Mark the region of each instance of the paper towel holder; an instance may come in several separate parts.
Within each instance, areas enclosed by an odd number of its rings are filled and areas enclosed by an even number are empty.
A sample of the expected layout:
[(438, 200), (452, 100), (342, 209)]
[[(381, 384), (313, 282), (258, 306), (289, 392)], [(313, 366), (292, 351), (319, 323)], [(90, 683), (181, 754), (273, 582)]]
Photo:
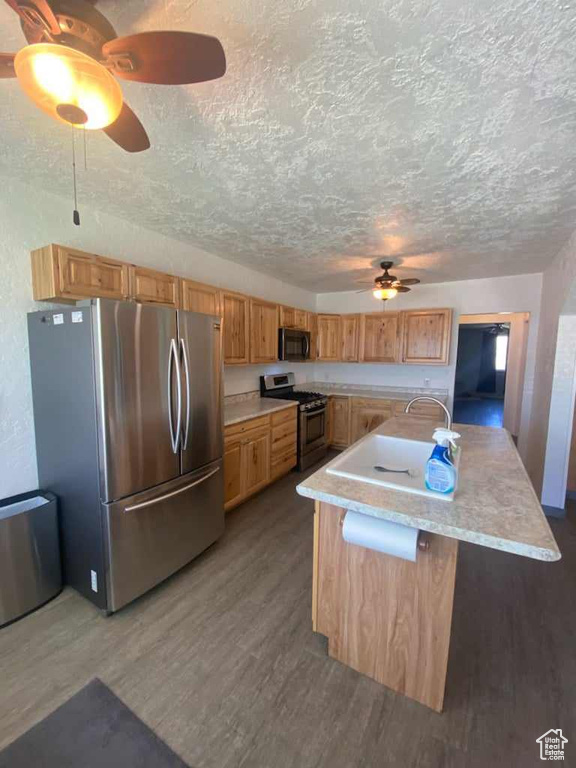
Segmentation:
[[(418, 534), (417, 543), (416, 545), (418, 550), (422, 552), (428, 552), (430, 549), (430, 541), (426, 536), (423, 531), (420, 530)], [(347, 509), (340, 517), (339, 523), (341, 528), (343, 527)]]
[(422, 531), (419, 531), (417, 543), (417, 547), (419, 551), (425, 552), (429, 551), (430, 547), (430, 542), (428, 538), (424, 535)]

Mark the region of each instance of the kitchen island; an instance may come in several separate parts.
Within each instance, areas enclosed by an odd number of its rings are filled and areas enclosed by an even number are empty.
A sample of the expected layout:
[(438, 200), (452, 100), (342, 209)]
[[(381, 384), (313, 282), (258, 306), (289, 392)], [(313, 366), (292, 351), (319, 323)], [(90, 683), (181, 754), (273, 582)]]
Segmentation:
[[(455, 429), (462, 434), (459, 488), (452, 502), (392, 489), (330, 473), (332, 461), (296, 487), (300, 494), (315, 500), (312, 629), (328, 637), (330, 656), (387, 686), (438, 711), (442, 710), (447, 666), (459, 540), (544, 561), (558, 561), (560, 553), (530, 481), (508, 431), (502, 429), (455, 424)], [(348, 510), (420, 530), (419, 545), (415, 563), (344, 541), (341, 528)], [(429, 442), (436, 422), (405, 415), (389, 419), (363, 440), (375, 434)]]

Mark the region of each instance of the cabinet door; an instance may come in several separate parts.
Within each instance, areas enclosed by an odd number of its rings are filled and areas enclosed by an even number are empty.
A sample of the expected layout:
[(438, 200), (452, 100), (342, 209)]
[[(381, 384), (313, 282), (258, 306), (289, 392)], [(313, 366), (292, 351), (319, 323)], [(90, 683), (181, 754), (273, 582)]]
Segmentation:
[(279, 319), (280, 327), (285, 328), (295, 328), (295, 309), (291, 307), (284, 306), (280, 306), (280, 315)]
[(220, 299), (220, 290), (213, 286), (207, 285), (186, 279), (182, 279), (181, 283), (182, 295), (182, 309), (205, 314), (221, 316)]
[(177, 308), (179, 307), (179, 280), (176, 276), (133, 265), (130, 268), (131, 294), (133, 299), (140, 303), (155, 304)]
[(345, 447), (349, 445), (350, 441), (350, 397), (333, 396), (332, 401), (331, 426), (332, 444), (338, 447)]
[(341, 360), (351, 362), (358, 362), (358, 343), (359, 315), (342, 315), (341, 320), (342, 350)]
[(318, 318), (318, 346), (317, 359), (324, 361), (339, 361), (341, 352), (341, 319), (339, 315), (327, 315), (321, 314), (317, 316)]
[(392, 403), (386, 400), (354, 398), (352, 404), (351, 429), (351, 442), (355, 442), (365, 435), (371, 432), (394, 415), (393, 410)]
[(452, 309), (434, 309), (432, 310), (424, 310), (406, 311), (402, 313), (403, 317), (404, 332), (402, 361), (406, 363), (447, 365), (449, 361), (449, 352), (451, 333)]
[(229, 364), (249, 364), (249, 298), (237, 293), (222, 292), (223, 335), (224, 363)]
[(249, 496), (268, 484), (270, 476), (270, 429), (266, 428), (252, 431), (245, 435), (242, 447), (242, 475), (244, 487), (244, 495)]
[(310, 360), (316, 360), (318, 353), (318, 316), (314, 313), (307, 313), (306, 330), (310, 331)]
[(225, 440), (224, 455), (224, 498), (226, 510), (234, 506), (240, 502), (243, 496), (242, 479), (242, 444), (241, 439)]
[(307, 330), (307, 314), (306, 310), (294, 309), (294, 328), (301, 330)]
[(276, 304), (253, 298), (250, 301), (250, 359), (252, 363), (259, 363), (274, 362), (278, 360), (278, 308)]
[(378, 362), (391, 363), (400, 362), (401, 336), (401, 314), (397, 312), (381, 312), (362, 315), (361, 326), (360, 360), (364, 362)]
[(125, 299), (129, 293), (129, 280), (128, 265), (118, 261), (97, 256), (61, 246), (56, 246), (56, 253), (59, 282), (59, 294), (65, 297), (77, 297), (81, 298), (100, 297), (116, 299)]

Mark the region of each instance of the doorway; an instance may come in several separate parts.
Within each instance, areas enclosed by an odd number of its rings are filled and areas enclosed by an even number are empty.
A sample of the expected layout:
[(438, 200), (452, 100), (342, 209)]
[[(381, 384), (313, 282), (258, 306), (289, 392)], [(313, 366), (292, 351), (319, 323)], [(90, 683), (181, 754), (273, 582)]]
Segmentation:
[(457, 364), (456, 369), (454, 400), (454, 420), (460, 423), (499, 427), (503, 426), (504, 402), (510, 325), (506, 323), (478, 323), (476, 324), (464, 324), (459, 327)]
[(516, 439), (520, 428), (529, 315), (525, 313), (498, 313), (483, 315), (461, 315), (459, 323), (458, 347), (454, 391), (454, 422), (493, 427), (506, 427)]

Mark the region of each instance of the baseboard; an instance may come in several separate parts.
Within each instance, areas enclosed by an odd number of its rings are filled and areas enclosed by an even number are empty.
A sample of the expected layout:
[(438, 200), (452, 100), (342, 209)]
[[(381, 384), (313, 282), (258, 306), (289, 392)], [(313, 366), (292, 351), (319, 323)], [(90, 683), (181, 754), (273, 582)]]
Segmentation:
[(554, 507), (546, 505), (542, 505), (542, 508), (547, 516), (555, 518), (563, 518), (567, 515), (565, 509), (561, 508)]

